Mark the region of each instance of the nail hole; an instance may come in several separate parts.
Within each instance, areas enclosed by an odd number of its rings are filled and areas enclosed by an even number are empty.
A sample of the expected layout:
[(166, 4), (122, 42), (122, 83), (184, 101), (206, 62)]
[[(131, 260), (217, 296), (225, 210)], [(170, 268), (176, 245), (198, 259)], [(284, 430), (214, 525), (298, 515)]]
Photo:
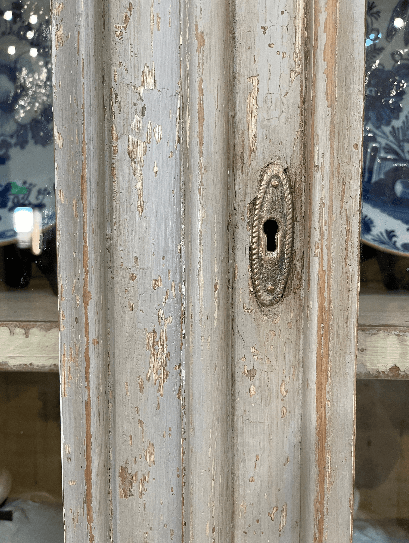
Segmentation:
[(269, 219), (264, 223), (263, 228), (264, 232), (266, 236), (266, 252), (272, 252), (276, 251), (277, 247), (277, 236), (279, 228), (277, 223), (274, 219)]

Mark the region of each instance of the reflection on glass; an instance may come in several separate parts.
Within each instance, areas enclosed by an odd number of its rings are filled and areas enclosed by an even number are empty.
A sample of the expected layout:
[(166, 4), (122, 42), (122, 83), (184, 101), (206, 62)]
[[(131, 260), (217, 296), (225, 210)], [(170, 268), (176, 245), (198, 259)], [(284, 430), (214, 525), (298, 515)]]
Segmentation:
[(366, 46), (365, 102), (363, 173), (362, 186), (362, 238), (364, 242), (379, 250), (401, 255), (409, 255), (409, 62), (409, 21), (408, 17), (409, 5), (405, 0), (374, 0), (367, 3), (366, 29), (367, 27)]
[(0, 451), (0, 502), (4, 505), (0, 506), (0, 541), (6, 543), (58, 543), (63, 541), (63, 527), (61, 505), (60, 417), (59, 412), (59, 374), (45, 373), (1, 372), (0, 377), (0, 441), (2, 445)]
[[(60, 444), (59, 373), (53, 373), (58, 355), (58, 342), (50, 357), (50, 337), (58, 338), (57, 279), (54, 172), (50, 11), (50, 0), (0, 0), (0, 355), (0, 542), (15, 543), (63, 543), (63, 528)], [(31, 340), (45, 331), (51, 332), (46, 340)], [(45, 351), (54, 364), (44, 363)], [(21, 370), (35, 369), (41, 366), (42, 372)]]
[(404, 379), (409, 375), (409, 343), (401, 340), (409, 330), (409, 73), (409, 3), (405, 0), (368, 0), (367, 4), (366, 31), (365, 108), (363, 150), (361, 245), (361, 289), (359, 323), (361, 327), (358, 343), (358, 375), (356, 393), (356, 459), (355, 470), (353, 543), (409, 543), (409, 380), (391, 380)]
[(371, 380), (357, 380), (356, 462), (355, 491), (354, 543), (375, 542), (384, 543), (409, 542), (409, 381)]
[[(47, 279), (53, 292), (57, 294), (55, 245), (54, 150), (53, 146), (50, 14), (49, 2), (44, 0), (27, 2), (0, 0), (0, 243), (3, 247), (3, 267), (2, 288), (24, 289), (30, 285), (34, 268)], [(19, 233), (16, 210), (26, 207), (34, 219), (29, 229)]]

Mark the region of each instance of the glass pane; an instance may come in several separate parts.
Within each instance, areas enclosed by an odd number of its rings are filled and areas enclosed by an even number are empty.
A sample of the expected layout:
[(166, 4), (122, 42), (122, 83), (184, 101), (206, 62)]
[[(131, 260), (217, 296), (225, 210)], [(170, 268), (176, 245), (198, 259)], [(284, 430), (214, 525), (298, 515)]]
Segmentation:
[(57, 373), (1, 372), (0, 377), (0, 467), (0, 501), (5, 503), (0, 509), (0, 541), (5, 542), (56, 543), (63, 540), (63, 528), (61, 504), (62, 489), (61, 484), (60, 429), (59, 396), (59, 378)]
[(56, 248), (51, 49), (50, 0), (26, 0), (22, 1), (0, 0), (0, 346), (0, 541), (11, 543), (63, 543), (63, 525), (61, 475), (58, 352), (57, 259)]
[[(0, 308), (2, 320), (37, 320), (55, 320), (57, 305), (55, 296), (57, 292), (55, 226), (54, 160), (52, 105), (50, 8), (49, 0), (33, 1), (20, 1), (0, 0), (0, 234), (1, 256)], [(43, 306), (42, 300), (47, 300), (47, 306)], [(35, 303), (36, 313), (30, 306)]]
[(409, 381), (378, 380), (374, 379), (366, 380), (360, 379), (357, 383), (356, 459), (354, 543), (368, 542), (372, 541), (382, 543), (402, 541), (409, 542)]
[(409, 281), (409, 43), (409, 3), (404, 0), (376, 0), (367, 2), (366, 33), (365, 115), (362, 189), (361, 274), (361, 286), (358, 343), (358, 360), (356, 408), (356, 459), (353, 543), (377, 542), (382, 543), (409, 542)]

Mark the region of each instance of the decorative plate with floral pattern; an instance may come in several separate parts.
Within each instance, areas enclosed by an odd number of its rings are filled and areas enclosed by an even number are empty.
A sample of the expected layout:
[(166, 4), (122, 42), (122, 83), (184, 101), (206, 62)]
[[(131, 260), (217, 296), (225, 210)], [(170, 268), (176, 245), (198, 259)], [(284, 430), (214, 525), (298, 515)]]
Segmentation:
[(0, 245), (15, 241), (16, 233), (13, 227), (13, 213), (16, 207), (28, 206), (41, 210), (43, 228), (55, 224), (54, 162), (51, 61), (50, 0), (28, 0), (22, 1), (0, 0)]
[(376, 0), (367, 2), (367, 12), (365, 106), (365, 114), (362, 195), (362, 224), (361, 237), (363, 241), (379, 249), (399, 254), (409, 254), (409, 62), (409, 0)]

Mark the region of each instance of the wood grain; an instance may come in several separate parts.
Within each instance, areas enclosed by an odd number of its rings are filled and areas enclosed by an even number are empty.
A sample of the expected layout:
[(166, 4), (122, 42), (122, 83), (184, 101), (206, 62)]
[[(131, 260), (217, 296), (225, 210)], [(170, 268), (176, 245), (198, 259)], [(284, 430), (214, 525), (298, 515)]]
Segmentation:
[[(235, 63), (234, 80), (234, 182), (231, 194), (232, 231), (230, 256), (233, 269), (233, 334), (232, 369), (233, 373), (234, 487), (234, 542), (292, 542), (300, 539), (300, 469), (303, 303), (302, 279), (303, 271), (304, 190), (303, 145), (303, 99), (305, 15), (303, 2), (283, 0), (275, 2), (234, 2)], [(250, 267), (251, 204), (260, 190), (260, 173), (271, 161), (283, 168), (290, 183), (294, 204), (294, 238), (293, 265), (282, 301), (269, 308), (260, 306), (251, 286)]]
[(181, 247), (181, 195), (179, 145), (179, 4), (173, 2), (85, 1), (54, 4), (54, 40), (56, 160), (60, 286), (64, 498), (67, 542), (140, 541), (180, 541), (182, 528), (181, 387), (182, 314)]
[(335, 541), (345, 543), (351, 541), (353, 495), (355, 366), (357, 342), (359, 239), (363, 98), (365, 3), (318, 0), (308, 5), (308, 77), (305, 97), (308, 114), (306, 119), (307, 201), (305, 240), (306, 251), (304, 357), (301, 483), (302, 488), (301, 521), (302, 540), (308, 542)]
[[(54, 4), (54, 72), (60, 302), (64, 493), (67, 542), (144, 541), (239, 542), (350, 541), (350, 516), (358, 275), (360, 158), (362, 121), (364, 6), (331, 0), (305, 5), (303, 0), (279, 0), (275, 2), (139, 0), (75, 0)], [(294, 202), (294, 261), (283, 299), (273, 308), (261, 308), (252, 292), (249, 267), (250, 207), (258, 192), (260, 171), (273, 160), (286, 169)]]
[(110, 450), (109, 399), (112, 389), (109, 378), (109, 340), (107, 320), (107, 297), (106, 234), (108, 226), (106, 212), (106, 189), (109, 158), (105, 141), (104, 62), (107, 52), (101, 55), (105, 37), (106, 3), (89, 1), (79, 2), (53, 2), (52, 7), (55, 162), (56, 175), (57, 235), (60, 329), (61, 404), (62, 416), (62, 448), (64, 511), (67, 542), (96, 542), (109, 540), (111, 529), (110, 513), (112, 506), (110, 487)]
[(231, 155), (233, 140), (231, 121), (232, 115), (232, 34), (230, 6), (226, 0), (210, 0), (206, 2), (184, 2), (182, 14), (182, 102), (183, 106), (182, 127), (182, 181), (184, 188), (184, 217), (185, 309), (185, 368), (186, 372), (185, 393), (183, 456), (184, 476), (184, 541), (210, 541), (225, 542), (233, 540), (232, 445), (231, 408), (232, 400), (231, 353), (231, 269), (228, 256), (230, 223), (229, 194), (233, 168)]

